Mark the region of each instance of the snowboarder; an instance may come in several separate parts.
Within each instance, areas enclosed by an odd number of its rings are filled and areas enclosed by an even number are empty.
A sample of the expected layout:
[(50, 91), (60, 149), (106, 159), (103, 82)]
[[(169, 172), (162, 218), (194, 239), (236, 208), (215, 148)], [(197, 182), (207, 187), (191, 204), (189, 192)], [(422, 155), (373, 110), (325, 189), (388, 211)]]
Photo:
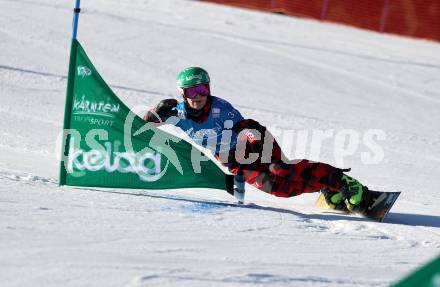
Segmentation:
[[(180, 72), (177, 78), (178, 89), (184, 100), (179, 102), (175, 99), (164, 99), (153, 109), (147, 112), (144, 118), (147, 122), (161, 123), (172, 117), (178, 119), (172, 122), (187, 133), (196, 143), (206, 147), (211, 143), (209, 147), (217, 158), (234, 174), (240, 173), (244, 175), (246, 182), (261, 190), (279, 197), (290, 197), (305, 193), (322, 191), (327, 203), (332, 209), (358, 211), (360, 204), (368, 191), (368, 189), (355, 179), (345, 174), (348, 170), (337, 168), (325, 163), (304, 160), (289, 161), (274, 138), (263, 126), (253, 119), (244, 119), (238, 110), (225, 100), (211, 95), (210, 88), (210, 78), (207, 72), (199, 67), (191, 67)], [(222, 139), (223, 133), (232, 130), (232, 134), (226, 146)], [(268, 155), (264, 156), (266, 142), (273, 143)], [(258, 155), (253, 162), (244, 162), (251, 155)]]

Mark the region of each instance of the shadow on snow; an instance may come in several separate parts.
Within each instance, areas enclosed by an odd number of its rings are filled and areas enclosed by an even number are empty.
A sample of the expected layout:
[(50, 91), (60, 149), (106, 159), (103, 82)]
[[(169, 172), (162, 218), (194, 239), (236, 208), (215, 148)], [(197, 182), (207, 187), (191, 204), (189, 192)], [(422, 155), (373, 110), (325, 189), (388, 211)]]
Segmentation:
[[(217, 210), (222, 207), (230, 207), (246, 209), (254, 209), (264, 211), (288, 214), (307, 219), (316, 219), (328, 221), (341, 220), (373, 222), (376, 222), (370, 219), (353, 215), (346, 214), (329, 211), (323, 213), (311, 214), (307, 214), (289, 209), (274, 207), (261, 206), (253, 203), (245, 204), (238, 204), (229, 202), (217, 201), (210, 201), (176, 196), (167, 194), (167, 195), (150, 194), (145, 192), (135, 193), (120, 191), (108, 190), (86, 189), (93, 191), (116, 194), (145, 197), (159, 199), (163, 199), (176, 201), (193, 203), (199, 206), (191, 209), (195, 212), (205, 212), (210, 209), (214, 209)], [(396, 213), (390, 212), (387, 216), (384, 223), (393, 224), (399, 224), (413, 226), (420, 226), (440, 228), (440, 216), (403, 213)]]

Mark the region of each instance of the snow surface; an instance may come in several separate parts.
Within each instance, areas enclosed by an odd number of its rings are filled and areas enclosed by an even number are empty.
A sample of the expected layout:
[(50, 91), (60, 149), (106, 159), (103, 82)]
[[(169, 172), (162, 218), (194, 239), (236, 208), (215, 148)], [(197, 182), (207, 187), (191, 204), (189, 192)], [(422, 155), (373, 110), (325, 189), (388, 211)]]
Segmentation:
[[(138, 105), (152, 106), (166, 96), (176, 97), (175, 76), (184, 67), (200, 64), (211, 73), (213, 94), (226, 99), (238, 107), (245, 117), (253, 118), (275, 130), (284, 131), (279, 138), (292, 158), (299, 145), (296, 135), (285, 131), (339, 131), (352, 129), (362, 134), (369, 129), (383, 129), (387, 139), (378, 142), (384, 151), (384, 159), (376, 164), (366, 164), (361, 161), (362, 146), (342, 161), (344, 166), (353, 168), (351, 174), (374, 189), (403, 192), (385, 223), (377, 223), (358, 217), (326, 212), (312, 208), (316, 193), (289, 199), (274, 198), (248, 186), (246, 197), (249, 206), (235, 207), (224, 204), (207, 204), (207, 200), (232, 202), (231, 197), (222, 191), (205, 189), (160, 191), (81, 189), (57, 186), (58, 165), (56, 141), (62, 127), (73, 1), (27, 0), (0, 0), (0, 286), (386, 286), (440, 253), (440, 216), (438, 187), (440, 183), (440, 43), (379, 34), (343, 26), (191, 1), (163, 0), (108, 0), (82, 1), (83, 9), (80, 19), (79, 39), (102, 75), (120, 97), (134, 110)], [(335, 137), (324, 142), (318, 157), (309, 147), (301, 154), (333, 164), (341, 162), (333, 155)]]

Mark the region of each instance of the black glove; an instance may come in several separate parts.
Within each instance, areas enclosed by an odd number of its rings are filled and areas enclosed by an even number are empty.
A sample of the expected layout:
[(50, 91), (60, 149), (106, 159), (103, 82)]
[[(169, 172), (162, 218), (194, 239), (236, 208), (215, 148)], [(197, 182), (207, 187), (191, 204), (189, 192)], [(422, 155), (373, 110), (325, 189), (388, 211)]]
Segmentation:
[(232, 129), (234, 132), (238, 134), (239, 133), (244, 129), (253, 129), (258, 130), (263, 136), (266, 130), (266, 127), (263, 126), (258, 122), (252, 119), (247, 119), (236, 123), (233, 127)]
[(177, 114), (177, 110), (174, 109), (178, 103), (176, 99), (167, 99), (160, 101), (155, 108), (147, 112), (147, 113), (144, 118), (146, 121), (158, 123), (166, 121), (169, 117), (178, 115)]
[[(237, 139), (240, 140), (246, 140), (246, 151), (249, 152), (262, 154), (264, 140), (266, 129), (267, 128), (263, 126), (256, 121), (251, 119), (247, 119), (239, 122), (234, 125), (232, 129), (234, 132), (238, 134), (244, 130), (242, 134), (242, 138)], [(256, 130), (260, 134), (260, 138), (258, 139), (255, 133)]]

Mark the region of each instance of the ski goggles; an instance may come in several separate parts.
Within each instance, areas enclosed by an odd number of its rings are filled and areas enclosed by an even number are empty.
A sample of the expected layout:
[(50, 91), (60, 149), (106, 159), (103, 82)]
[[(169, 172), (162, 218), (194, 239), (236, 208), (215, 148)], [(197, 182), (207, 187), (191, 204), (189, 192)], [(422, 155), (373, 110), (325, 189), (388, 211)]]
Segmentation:
[(209, 96), (210, 94), (210, 90), (209, 85), (205, 84), (200, 85), (186, 88), (183, 89), (183, 93), (186, 98), (194, 99), (198, 95), (205, 96)]

